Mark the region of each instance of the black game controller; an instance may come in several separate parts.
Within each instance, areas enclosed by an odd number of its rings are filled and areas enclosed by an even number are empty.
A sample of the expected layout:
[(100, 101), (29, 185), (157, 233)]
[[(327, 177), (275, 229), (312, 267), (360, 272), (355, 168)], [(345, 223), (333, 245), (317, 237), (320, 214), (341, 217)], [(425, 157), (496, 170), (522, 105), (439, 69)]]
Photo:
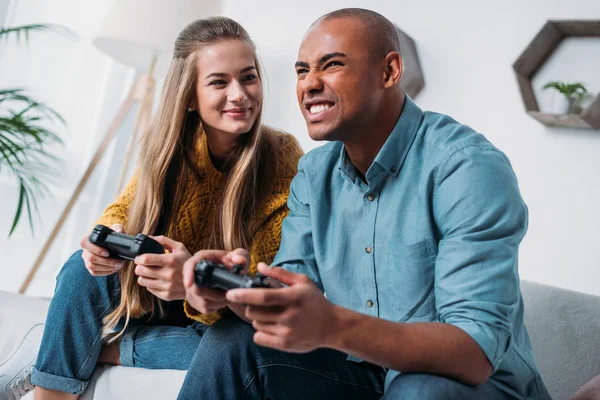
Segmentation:
[(278, 281), (258, 273), (253, 277), (241, 274), (242, 267), (239, 265), (234, 265), (233, 271), (229, 271), (224, 265), (214, 262), (206, 260), (201, 260), (195, 266), (195, 284), (201, 287), (221, 289), (226, 291), (230, 289), (241, 288), (277, 288), (287, 286)]
[(136, 237), (116, 232), (106, 226), (98, 224), (93, 230), (89, 237), (90, 242), (109, 251), (109, 257), (128, 260), (134, 260), (136, 256), (147, 253), (161, 254), (165, 253), (163, 246), (153, 239), (146, 235), (140, 233), (135, 236)]

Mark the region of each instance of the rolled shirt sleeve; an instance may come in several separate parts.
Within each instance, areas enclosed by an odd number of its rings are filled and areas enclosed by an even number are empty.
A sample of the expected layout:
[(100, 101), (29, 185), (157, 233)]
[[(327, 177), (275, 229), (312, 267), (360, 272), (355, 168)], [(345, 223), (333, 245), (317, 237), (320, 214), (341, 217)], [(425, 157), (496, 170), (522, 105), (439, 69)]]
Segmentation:
[(454, 325), (463, 330), (481, 347), (495, 371), (498, 367), (511, 342), (511, 315), (519, 305), (518, 258), (518, 247), (527, 229), (527, 209), (521, 197), (515, 175), (506, 156), (492, 147), (471, 146), (452, 154), (438, 171), (433, 199), (433, 209), (441, 238), (435, 265), (435, 292), (438, 321)]

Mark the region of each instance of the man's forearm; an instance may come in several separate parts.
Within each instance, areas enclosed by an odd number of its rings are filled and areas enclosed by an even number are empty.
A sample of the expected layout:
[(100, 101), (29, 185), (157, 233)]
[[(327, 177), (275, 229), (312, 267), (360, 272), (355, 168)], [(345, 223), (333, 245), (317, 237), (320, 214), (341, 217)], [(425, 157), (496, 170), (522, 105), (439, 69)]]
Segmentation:
[(358, 357), (374, 364), (399, 371), (427, 373), (452, 377), (470, 385), (483, 384), (492, 373), (492, 367), (483, 351), (475, 341), (461, 329), (449, 324), (435, 322), (411, 323), (397, 323), (369, 316), (336, 306), (335, 322), (330, 324), (331, 328), (327, 340), (327, 346)]

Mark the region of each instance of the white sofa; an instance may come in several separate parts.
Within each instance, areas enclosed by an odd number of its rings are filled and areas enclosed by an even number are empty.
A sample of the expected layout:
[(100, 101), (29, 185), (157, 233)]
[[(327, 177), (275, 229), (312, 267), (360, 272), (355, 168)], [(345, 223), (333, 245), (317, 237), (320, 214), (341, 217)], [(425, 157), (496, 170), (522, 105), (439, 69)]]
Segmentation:
[[(525, 302), (526, 325), (529, 331), (538, 365), (551, 394), (555, 400), (567, 400), (586, 382), (596, 375), (600, 375), (600, 297), (588, 295), (529, 282), (522, 282), (522, 290)], [(122, 367), (101, 367), (96, 370), (82, 399), (175, 399), (185, 376), (185, 371), (151, 370)], [(39, 299), (0, 292), (0, 361), (9, 356), (24, 334), (31, 326), (44, 320), (49, 300)], [(28, 395), (25, 399), (33, 399), (33, 395)]]
[[(165, 370), (153, 370), (123, 367), (107, 367), (103, 366), (96, 369), (88, 387), (81, 397), (82, 400), (125, 399), (159, 399), (163, 400), (176, 399), (180, 387), (185, 377), (185, 371)], [(0, 292), (0, 362), (9, 356), (20, 342), (24, 334), (34, 325), (45, 320), (49, 300), (18, 295), (4, 292)], [(24, 397), (24, 399), (33, 400), (33, 392)]]

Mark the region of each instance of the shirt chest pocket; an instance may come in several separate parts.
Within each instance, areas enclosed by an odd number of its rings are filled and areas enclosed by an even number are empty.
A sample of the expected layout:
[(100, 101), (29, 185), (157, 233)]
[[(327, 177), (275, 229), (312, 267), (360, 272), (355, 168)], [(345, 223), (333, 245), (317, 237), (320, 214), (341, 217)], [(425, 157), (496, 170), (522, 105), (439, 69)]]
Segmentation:
[(402, 322), (409, 321), (433, 321), (436, 317), (434, 287), (434, 269), (437, 252), (437, 242), (433, 239), (427, 239), (413, 244), (404, 244), (398, 241), (390, 241), (388, 244), (384, 275), (382, 277), (386, 291), (383, 298), (390, 308), (390, 315), (394, 320)]

